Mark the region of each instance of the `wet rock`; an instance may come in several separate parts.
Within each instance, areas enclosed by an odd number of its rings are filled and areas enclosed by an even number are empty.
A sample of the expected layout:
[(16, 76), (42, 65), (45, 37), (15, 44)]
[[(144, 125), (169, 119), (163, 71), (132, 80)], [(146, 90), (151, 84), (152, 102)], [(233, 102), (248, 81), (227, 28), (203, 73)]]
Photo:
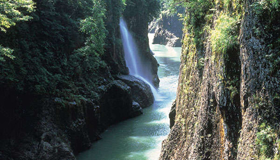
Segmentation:
[(152, 92), (150, 86), (140, 79), (135, 77), (136, 76), (126, 75), (120, 75), (116, 77), (116, 78), (122, 81), (128, 85), (131, 89), (132, 99), (138, 103), (139, 103), (142, 108), (144, 108), (148, 107), (153, 104), (154, 101), (154, 97)]
[(138, 116), (142, 114), (143, 114), (143, 110), (139, 104), (140, 103), (138, 103), (134, 101), (133, 102), (131, 112), (130, 111), (129, 115), (131, 118), (134, 117)]
[(175, 123), (176, 109), (176, 101), (174, 101), (171, 108), (169, 115), (170, 123), (170, 128), (172, 128), (173, 127)]
[(154, 86), (157, 87), (159, 86), (159, 82), (157, 73), (158, 69), (158, 63), (154, 56), (151, 54), (149, 45), (148, 34), (148, 23), (152, 20), (149, 18), (151, 18), (148, 12), (142, 12), (140, 17), (139, 14), (130, 14), (133, 12), (138, 11), (142, 11), (142, 8), (147, 6), (147, 4), (143, 1), (135, 0), (131, 0), (131, 3), (127, 3), (126, 8), (124, 11), (123, 16), (127, 23), (127, 25), (133, 37), (138, 48), (139, 58), (140, 58), (137, 63), (138, 63), (142, 64), (143, 70), (145, 70), (146, 77), (148, 81), (153, 82)]

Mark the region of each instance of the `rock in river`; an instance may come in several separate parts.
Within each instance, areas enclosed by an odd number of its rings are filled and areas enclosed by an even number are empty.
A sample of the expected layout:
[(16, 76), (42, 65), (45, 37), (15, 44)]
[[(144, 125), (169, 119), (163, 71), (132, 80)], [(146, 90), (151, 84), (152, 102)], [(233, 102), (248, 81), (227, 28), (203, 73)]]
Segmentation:
[(127, 85), (131, 87), (131, 89), (132, 99), (138, 103), (139, 103), (142, 108), (144, 108), (148, 107), (153, 104), (154, 100), (154, 97), (152, 92), (150, 86), (140, 79), (134, 76), (128, 75), (120, 75), (115, 78), (118, 79), (122, 81), (127, 84)]

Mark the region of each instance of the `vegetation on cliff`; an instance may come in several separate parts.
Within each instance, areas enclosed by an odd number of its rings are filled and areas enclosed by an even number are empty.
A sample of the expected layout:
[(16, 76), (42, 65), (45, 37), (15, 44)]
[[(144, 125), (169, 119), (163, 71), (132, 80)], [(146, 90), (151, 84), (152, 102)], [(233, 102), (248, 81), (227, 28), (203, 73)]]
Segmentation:
[[(58, 0), (50, 2), (46, 0), (40, 1), (27, 1), (6, 1), (1, 4), (1, 38), (0, 42), (1, 46), (1, 59), (0, 64), (1, 68), (0, 83), (3, 92), (9, 93), (14, 92), (28, 93), (36, 95), (52, 95), (72, 99), (85, 89), (92, 95), (95, 87), (103, 83), (103, 81), (100, 75), (110, 77), (110, 73), (114, 74), (127, 72), (122, 55), (122, 47), (118, 29), (119, 19), (126, 6), (136, 5), (131, 1), (92, 0), (70, 1), (62, 1)], [(128, 7), (126, 12), (134, 18), (137, 13), (144, 14), (140, 17), (144, 19), (142, 25), (144, 25), (150, 21), (157, 13), (157, 7), (158, 1), (154, 0), (147, 0), (141, 6), (137, 4), (139, 10), (132, 10)], [(143, 32), (141, 28), (146, 28), (143, 26), (139, 26), (139, 31)], [(19, 21), (29, 21), (27, 22), (17, 22)], [(82, 87), (85, 84), (87, 88)]]
[(280, 113), (279, 106), (279, 61), (280, 57), (279, 42), (279, 19), (280, 11), (279, 1), (273, 0), (244, 1), (234, 0), (219, 0), (211, 1), (201, 0), (179, 1), (174, 0), (173, 5), (182, 2), (186, 7), (186, 12), (183, 44), (178, 91), (176, 102), (176, 112), (175, 123), (168, 138), (163, 144), (161, 159), (279, 159), (279, 117)]
[[(0, 158), (5, 159), (11, 158), (18, 159), (45, 159), (53, 156), (60, 159), (74, 159), (73, 152), (77, 153), (89, 147), (91, 142), (99, 138), (98, 134), (111, 124), (129, 117), (129, 115), (115, 115), (106, 110), (107, 101), (105, 100), (107, 90), (112, 90), (124, 93), (116, 96), (116, 102), (121, 103), (127, 100), (126, 109), (132, 106), (130, 87), (120, 81), (115, 82), (114, 76), (121, 74), (128, 74), (124, 58), (119, 26), (120, 17), (131, 12), (131, 19), (140, 18), (130, 24), (139, 23), (138, 34), (142, 34), (145, 40), (146, 25), (157, 13), (158, 0), (143, 0), (141, 5), (134, 5), (140, 1), (122, 0), (32, 0), (1, 0), (0, 5), (0, 85), (2, 105), (0, 111), (1, 126), (0, 139), (4, 141), (0, 146)], [(151, 58), (146, 61), (152, 63), (153, 70), (157, 69), (156, 63)], [(110, 122), (103, 116), (110, 113), (114, 122)], [(138, 10), (131, 10), (136, 6)], [(59, 153), (52, 151), (59, 150)], [(146, 46), (145, 50), (150, 50)], [(130, 110), (125, 111), (130, 114)], [(46, 145), (51, 147), (47, 149)]]
[(90, 83), (92, 87), (96, 82), (96, 78), (92, 77), (90, 73), (97, 73), (99, 67), (105, 68), (104, 62), (100, 59), (104, 51), (104, 43), (106, 35), (106, 31), (104, 22), (105, 14), (104, 2), (98, 0), (94, 1), (89, 0), (75, 2), (69, 1), (65, 2), (59, 1), (40, 1), (36, 2), (36, 10), (29, 15), (33, 18), (28, 22), (19, 23), (14, 27), (10, 28), (6, 33), (1, 35), (1, 44), (14, 50), (13, 54), (14, 60), (4, 56), (4, 61), (0, 62), (1, 68), (1, 87), (5, 86), (4, 90), (8, 93), (15, 90), (27, 93), (42, 95), (58, 95), (62, 93), (68, 97), (75, 87), (78, 90), (77, 84), (73, 84), (73, 82), (79, 83), (75, 79), (82, 78)]

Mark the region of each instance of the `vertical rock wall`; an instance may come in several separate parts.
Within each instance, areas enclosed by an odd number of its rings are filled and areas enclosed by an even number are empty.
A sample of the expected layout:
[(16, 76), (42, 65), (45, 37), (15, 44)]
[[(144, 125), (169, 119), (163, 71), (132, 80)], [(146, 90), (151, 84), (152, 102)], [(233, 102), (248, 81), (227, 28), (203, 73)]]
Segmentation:
[[(230, 1), (226, 7), (226, 1), (218, 1), (201, 4), (196, 4), (202, 8), (200, 14), (195, 11), (192, 7), (187, 7), (187, 16), (192, 17), (197, 17), (202, 16), (198, 25), (191, 23), (188, 18), (184, 31), (184, 36), (178, 90), (177, 90), (175, 123), (167, 139), (163, 142), (161, 155), (160, 159), (164, 160), (181, 159), (225, 159), (229, 160), (240, 159), (252, 159), (279, 158), (279, 85), (280, 76), (279, 69), (279, 27), (280, 23), (279, 18), (279, 6), (273, 6), (270, 1), (266, 7), (260, 1)], [(227, 48), (217, 49), (213, 45), (223, 38), (217, 37), (217, 33), (226, 34), (230, 34), (225, 38), (231, 42), (231, 46), (223, 45)], [(226, 19), (227, 23), (236, 22), (229, 25), (230, 32), (225, 31), (220, 28), (227, 28), (227, 26), (221, 27), (222, 21)], [(192, 30), (193, 29), (204, 30), (201, 34)], [(238, 14), (237, 21), (230, 18)], [(236, 38), (237, 42), (229, 40)], [(230, 15), (224, 19), (223, 15)], [(200, 39), (203, 43), (198, 43)], [(191, 29), (188, 25), (192, 25)]]
[[(249, 157), (256, 159), (272, 158), (279, 159), (279, 141), (277, 141), (279, 137), (279, 125), (280, 105), (279, 101), (280, 85), (279, 59), (280, 53), (279, 49), (280, 23), (280, 19), (279, 5), (277, 10), (273, 9), (260, 9), (260, 4), (253, 1), (246, 1), (244, 5), (245, 11), (241, 29), (240, 40), (241, 79), (240, 96), (240, 101), (242, 113), (242, 126), (238, 149), (238, 159), (245, 159)], [(271, 136), (269, 141), (267, 136)], [(263, 147), (267, 147), (265, 152)]]
[[(16, 57), (15, 61), (11, 60), (1, 64), (1, 74), (6, 70), (13, 70), (10, 74), (2, 74), (0, 78), (4, 77), (10, 81), (1, 80), (0, 91), (0, 99), (1, 103), (0, 112), (0, 160), (21, 160), (32, 159), (48, 160), (52, 159), (63, 160), (74, 160), (76, 154), (89, 148), (93, 142), (100, 139), (100, 135), (106, 128), (123, 120), (142, 114), (142, 107), (148, 107), (154, 102), (150, 87), (141, 80), (131, 78), (116, 80), (117, 75), (129, 73), (125, 64), (121, 38), (120, 37), (119, 20), (123, 12), (124, 6), (122, 0), (103, 0), (99, 2), (106, 6), (105, 18), (106, 30), (101, 34), (106, 34), (104, 52), (102, 56), (96, 53), (91, 56), (99, 56), (96, 61), (86, 58), (81, 61), (77, 58), (70, 62), (69, 55), (76, 53), (75, 50), (84, 46), (86, 34), (79, 32), (79, 26), (74, 24), (79, 24), (81, 19), (80, 14), (87, 11), (76, 9), (69, 8), (70, 1), (58, 0), (54, 2), (46, 0), (41, 0), (36, 3), (36, 10), (33, 20), (29, 22), (23, 22), (13, 28), (6, 35), (1, 34), (1, 43), (19, 45), (15, 52)], [(55, 85), (55, 91), (49, 91), (34, 93), (29, 88), (39, 88), (41, 83), (48, 89)], [(45, 70), (48, 74), (44, 77), (50, 78), (52, 74), (58, 79), (46, 80), (38, 71)], [(82, 7), (97, 7), (87, 1), (79, 1), (79, 4), (88, 4)], [(55, 44), (58, 48), (54, 48), (51, 53), (43, 50)], [(156, 76), (157, 64), (154, 58), (149, 63), (156, 64), (153, 72)], [(52, 35), (56, 39), (37, 35)], [(30, 83), (30, 79), (37, 79), (38, 83)], [(25, 71), (23, 64), (27, 64), (30, 69)], [(71, 45), (65, 44), (63, 38), (68, 40)], [(147, 44), (143, 42), (145, 48), (150, 54)], [(9, 77), (17, 76), (21, 78), (14, 80)], [(68, 23), (64, 23), (64, 16), (68, 18)], [(36, 27), (44, 30), (44, 32), (37, 31)], [(45, 69), (46, 66), (51, 67), (52, 71)], [(57, 15), (53, 13), (54, 10), (61, 13)], [(96, 16), (89, 12), (86, 16)], [(40, 50), (31, 46), (40, 46)], [(54, 56), (48, 59), (43, 56)], [(141, 5), (142, 9), (148, 6)], [(102, 65), (102, 67), (94, 66), (92, 65)], [(58, 38), (61, 43), (56, 43)], [(42, 61), (36, 61), (41, 57)], [(46, 85), (44, 80), (49, 81)], [(141, 20), (136, 22), (141, 24)], [(103, 46), (94, 46), (101, 48)], [(60, 64), (54, 67), (56, 63)], [(132, 92), (132, 88), (136, 90)]]

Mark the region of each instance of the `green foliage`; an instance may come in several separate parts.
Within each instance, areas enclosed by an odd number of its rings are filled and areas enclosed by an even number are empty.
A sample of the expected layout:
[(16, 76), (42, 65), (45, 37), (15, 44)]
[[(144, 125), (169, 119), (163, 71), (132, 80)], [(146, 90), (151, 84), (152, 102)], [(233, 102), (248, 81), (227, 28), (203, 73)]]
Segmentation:
[(251, 5), (255, 8), (256, 13), (259, 15), (264, 14), (262, 13), (266, 10), (273, 12), (273, 10), (278, 11), (279, 11), (280, 3), (278, 0), (263, 0), (261, 1), (255, 2)]
[(159, 15), (160, 9), (160, 0), (146, 0), (146, 4), (148, 16), (148, 20), (149, 22), (153, 20), (153, 19)]
[(203, 29), (202, 29), (206, 22), (205, 17), (206, 19), (206, 15), (210, 15), (208, 14), (211, 13), (210, 8), (212, 8), (213, 4), (214, 3), (204, 0), (200, 0), (202, 1), (190, 1), (187, 5), (187, 10), (191, 13), (187, 16), (187, 20), (189, 24), (188, 28), (192, 29), (197, 37), (195, 41), (196, 41), (199, 46), (202, 46), (202, 42), (199, 37), (201, 37), (203, 33)]
[(0, 35), (0, 44), (4, 51), (0, 53), (13, 58), (10, 54), (13, 51), (5, 48), (13, 48), (15, 59), (5, 58), (6, 62), (0, 62), (0, 86), (2, 90), (29, 93), (37, 95), (52, 95), (70, 97), (69, 94), (79, 94), (82, 88), (87, 85), (88, 90), (94, 89), (95, 84), (99, 83), (96, 75), (105, 64), (101, 57), (104, 53), (105, 40), (107, 33), (104, 22), (106, 13), (104, 0), (80, 0), (76, 1), (70, 0), (57, 0), (53, 1), (45, 0), (41, 0), (36, 2), (36, 11), (29, 15), (34, 18), (27, 22), (20, 22), (15, 26), (9, 29), (6, 34)]
[[(146, 20), (142, 22), (149, 22), (153, 20), (153, 19), (159, 15), (160, 11), (160, 0), (140, 0), (142, 1), (136, 0), (126, 0), (126, 4), (127, 4), (125, 13), (127, 16), (128, 17), (136, 17), (136, 15), (146, 19)], [(131, 15), (128, 15), (129, 14)]]
[[(258, 156), (260, 160), (270, 160), (279, 158), (279, 155), (274, 153), (274, 148), (278, 146), (275, 146), (273, 145), (278, 143), (276, 143), (277, 139), (277, 135), (274, 129), (270, 126), (265, 123), (262, 123), (259, 127), (259, 132), (257, 133), (256, 144), (258, 147), (259, 154)], [(278, 145), (279, 148), (279, 143)]]
[[(32, 17), (24, 13), (29, 13), (33, 11), (34, 9), (34, 2), (31, 0), (0, 0), (0, 31), (5, 32), (11, 27), (16, 25), (16, 22), (21, 21), (27, 21), (31, 19), (32, 19)], [(5, 61), (4, 57), (10, 58), (13, 59), (16, 57), (12, 55), (13, 50), (9, 48), (1, 46), (0, 44), (0, 61)]]
[(106, 29), (104, 24), (105, 12), (105, 8), (101, 6), (104, 6), (101, 2), (100, 0), (95, 0), (94, 3), (94, 7), (91, 14), (96, 16), (91, 16), (81, 21), (81, 31), (85, 33), (88, 37), (85, 43), (85, 46), (87, 46), (80, 49), (84, 54), (88, 54), (95, 51), (96, 56), (101, 56), (97, 54), (103, 54), (104, 52), (104, 47), (105, 43), (104, 41), (106, 37)]
[(5, 61), (4, 57), (7, 57), (13, 59), (16, 57), (12, 55), (13, 50), (9, 48), (6, 48), (0, 45), (0, 61)]
[[(106, 63), (101, 59), (101, 57), (104, 53), (104, 48), (106, 35), (107, 31), (105, 27), (105, 21), (104, 23), (105, 14), (106, 10), (105, 10), (103, 2), (100, 0), (94, 0), (93, 3), (94, 7), (91, 11), (91, 15), (95, 15), (94, 16), (90, 16), (80, 21), (80, 31), (84, 33), (87, 37), (85, 41), (84, 46), (74, 51), (74, 52), (75, 53), (70, 56), (70, 63), (71, 69), (74, 69), (79, 68), (77, 72), (78, 72), (79, 77), (83, 77), (81, 75), (85, 74), (90, 73), (94, 75), (97, 73), (100, 67), (105, 67)], [(83, 73), (82, 70), (86, 70), (86, 73)], [(75, 76), (72, 73), (71, 76)]]
[(269, 50), (270, 50), (266, 56), (268, 60), (274, 65), (270, 68), (271, 75), (273, 75), (277, 74), (277, 73), (280, 68), (280, 57), (279, 59), (280, 53), (280, 28), (278, 27), (280, 22), (280, 1), (276, 0), (264, 0), (262, 1), (256, 2), (251, 5), (251, 6), (254, 10), (253, 9), (254, 12), (257, 16), (262, 25), (258, 25), (258, 23), (254, 28), (254, 33), (257, 37), (261, 37), (265, 38), (268, 45)]
[(228, 49), (232, 48), (238, 44), (238, 35), (237, 30), (238, 18), (234, 17), (231, 17), (227, 14), (222, 12), (218, 18), (216, 22), (216, 24), (215, 29), (211, 31), (211, 38), (210, 36), (211, 41), (211, 45), (212, 51), (216, 53), (220, 53), (224, 54), (226, 53)]
[(181, 6), (181, 8), (185, 8), (187, 4), (187, 2), (183, 0), (161, 0), (161, 6), (162, 12), (164, 12), (168, 14), (177, 14), (178, 7)]
[(125, 5), (126, 4), (126, 0), (122, 0), (123, 4)]
[(9, 27), (17, 25), (16, 24), (16, 22), (21, 21), (27, 21), (31, 19), (32, 19), (32, 17), (28, 15), (27, 15), (23, 13), (29, 12), (29, 13), (33, 11), (34, 9), (34, 2), (31, 0), (0, 0), (0, 30), (4, 32), (6, 32)]
[[(191, 56), (195, 54), (195, 52), (202, 53), (203, 46), (203, 42), (206, 38), (207, 37), (203, 36), (204, 32), (204, 27), (207, 22), (205, 17), (211, 13), (210, 9), (215, 5), (211, 2), (206, 0), (198, 0), (200, 1), (195, 0), (191, 0), (189, 1), (183, 3), (186, 7), (186, 15), (184, 21), (185, 29), (184, 27), (185, 36), (184, 43), (188, 46), (186, 50), (189, 53), (188, 58), (193, 57)], [(176, 2), (183, 2), (181, 1), (173, 1)]]

